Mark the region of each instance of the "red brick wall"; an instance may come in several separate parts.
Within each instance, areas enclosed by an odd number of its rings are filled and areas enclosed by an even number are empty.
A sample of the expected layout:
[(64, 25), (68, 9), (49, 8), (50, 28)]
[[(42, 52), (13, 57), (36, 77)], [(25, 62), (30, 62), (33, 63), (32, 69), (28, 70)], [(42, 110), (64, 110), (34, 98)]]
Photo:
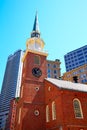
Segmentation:
[[(45, 106), (43, 104), (39, 105), (41, 104), (31, 105), (33, 104), (24, 103), (22, 111), (23, 115), (22, 113), (22, 130), (30, 130), (28, 129), (33, 130), (45, 130), (45, 115), (44, 117), (45, 113)], [(35, 110), (38, 110), (39, 111), (39, 115), (35, 115)]]
[[(46, 94), (45, 96), (46, 104), (48, 104), (50, 108), (50, 122), (46, 123), (47, 130), (50, 130), (52, 128), (53, 130), (57, 128), (57, 129), (61, 130), (59, 128), (61, 125), (63, 128), (63, 130), (80, 130), (80, 128), (84, 128), (84, 130), (87, 130), (87, 93), (72, 91), (68, 90), (60, 89), (47, 81), (45, 81), (45, 94)], [(83, 119), (81, 119), (75, 118), (73, 104), (73, 100), (74, 98), (78, 98), (80, 100), (83, 112)], [(56, 120), (52, 120), (52, 101), (55, 101), (56, 105), (56, 112), (57, 116)], [(48, 88), (50, 87), (50, 92)]]
[(7, 121), (6, 120), (6, 125), (5, 130), (11, 130), (9, 129), (14, 130), (15, 122), (16, 112), (17, 102), (14, 98), (13, 100), (11, 100), (10, 108)]
[[(64, 123), (68, 123), (68, 125), (70, 121), (71, 122), (76, 125), (76, 124), (80, 125), (78, 124), (82, 125), (87, 124), (87, 109), (86, 111), (87, 107), (87, 93), (79, 92), (65, 90), (64, 92), (63, 90), (62, 99), (63, 109)], [(83, 119), (79, 119), (75, 118), (73, 106), (73, 99), (76, 98), (80, 100), (82, 108), (83, 114)]]
[[(73, 91), (61, 89), (57, 87), (45, 80), (44, 79), (46, 76), (46, 70), (47, 72), (46, 63), (46, 57), (41, 55), (39, 55), (41, 58), (41, 64), (39, 65), (34, 64), (34, 58), (35, 54), (29, 52), (26, 57), (24, 62), (23, 71), (22, 84), (21, 91), (23, 90), (22, 96), (19, 101), (17, 108), (17, 110), (16, 117), (17, 117), (15, 125), (15, 130), (79, 130), (82, 128), (84, 128), (84, 130), (87, 130), (87, 93)], [(75, 118), (73, 104), (73, 100), (74, 98), (78, 98), (80, 100), (82, 107), (84, 119), (79, 119)], [(42, 71), (42, 76), (38, 78), (33, 76), (32, 73), (32, 68), (34, 68), (35, 67), (39, 67)], [(56, 120), (53, 120), (52, 117), (52, 102), (55, 101), (56, 107)], [(50, 111), (50, 120), (47, 124), (46, 121), (46, 112), (45, 105), (49, 105)], [(19, 111), (21, 107), (20, 123), (18, 125), (19, 115)], [(35, 115), (35, 110), (39, 110), (39, 114), (37, 115)], [(36, 87), (40, 88), (37, 91)]]
[[(42, 82), (44, 79), (45, 78), (47, 77), (47, 66), (46, 61), (47, 63), (46, 58), (46, 57), (42, 55), (38, 55), (33, 53), (28, 53), (25, 60), (24, 59), (23, 73), (25, 76), (24, 77), (29, 80), (37, 81)], [(32, 70), (35, 66), (36, 67), (40, 68), (42, 72), (42, 76), (39, 78), (36, 77), (32, 75)], [(34, 64), (34, 56), (39, 56), (40, 58), (40, 65)]]
[[(44, 84), (43, 82), (47, 75), (46, 61), (46, 57), (42, 55), (38, 55), (40, 56), (40, 65), (38, 65), (34, 64), (34, 56), (37, 55), (29, 52), (26, 57), (24, 63), (23, 67), (22, 82), (22, 86), (21, 88), (22, 94), (19, 95), (22, 95), (18, 105), (17, 108), (17, 116), (15, 130), (45, 130), (46, 128), (45, 124), (46, 125), (45, 121), (46, 123), (45, 114), (46, 116), (45, 111), (45, 97)], [(32, 68), (34, 68), (35, 67), (39, 67), (41, 69), (42, 73), (42, 74), (39, 78), (35, 77), (32, 73)], [(18, 121), (19, 115), (19, 111), (21, 107), (21, 119), (19, 124), (17, 123)], [(35, 110), (38, 110), (39, 114), (40, 115), (35, 115)]]
[(23, 86), (23, 92), (22, 92), (24, 100), (23, 98), (23, 100), (27, 102), (34, 103), (36, 102), (43, 103), (44, 99), (44, 88), (43, 84), (40, 83), (39, 85), (36, 81), (36, 83), (33, 83), (33, 81), (30, 83), (25, 83)]
[[(45, 97), (46, 105), (49, 105), (50, 109), (50, 122), (46, 123), (47, 130), (52, 128), (54, 130), (58, 129), (56, 130), (58, 130), (63, 121), (63, 116), (61, 108), (62, 109), (61, 94), (61, 93), (62, 92), (58, 91), (58, 88), (53, 86), (54, 85), (50, 83), (45, 80)], [(57, 116), (57, 120), (54, 120), (53, 122), (52, 117), (52, 102), (55, 101), (56, 105)]]

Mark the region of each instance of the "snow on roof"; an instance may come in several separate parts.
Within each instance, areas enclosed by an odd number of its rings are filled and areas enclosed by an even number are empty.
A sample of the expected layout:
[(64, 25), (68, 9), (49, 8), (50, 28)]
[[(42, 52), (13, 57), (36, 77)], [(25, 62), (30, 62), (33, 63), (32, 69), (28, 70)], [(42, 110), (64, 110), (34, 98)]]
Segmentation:
[(78, 91), (87, 92), (87, 85), (78, 83), (74, 83), (69, 81), (60, 80), (52, 78), (45, 78), (45, 79), (55, 85), (60, 88), (73, 90)]

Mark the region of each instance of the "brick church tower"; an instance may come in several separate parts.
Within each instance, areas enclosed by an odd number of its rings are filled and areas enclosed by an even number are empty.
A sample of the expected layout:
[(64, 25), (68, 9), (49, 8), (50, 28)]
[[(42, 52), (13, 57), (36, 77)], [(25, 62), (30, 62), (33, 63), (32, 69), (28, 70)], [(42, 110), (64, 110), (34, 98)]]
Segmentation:
[(31, 34), (31, 38), (27, 40), (26, 45), (26, 51), (23, 58), (23, 67), (22, 80), (21, 87), (20, 98), (18, 103), (16, 117), (15, 130), (45, 130), (46, 123), (45, 110), (45, 99), (44, 80), (47, 76), (46, 59), (46, 58), (48, 54), (43, 50), (44, 46), (44, 41), (40, 38), (40, 34), (38, 20), (37, 12), (36, 14), (33, 29), (32, 33)]

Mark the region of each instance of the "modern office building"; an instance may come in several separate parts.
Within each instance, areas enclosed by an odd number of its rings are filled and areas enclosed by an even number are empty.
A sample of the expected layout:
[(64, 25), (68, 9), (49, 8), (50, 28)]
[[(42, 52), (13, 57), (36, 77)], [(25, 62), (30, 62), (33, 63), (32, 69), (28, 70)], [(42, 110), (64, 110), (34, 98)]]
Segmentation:
[(55, 78), (59, 79), (61, 76), (61, 72), (60, 65), (61, 63), (59, 59), (54, 60), (56, 61), (51, 60), (47, 60), (47, 77), (51, 78)]
[(7, 62), (6, 68), (3, 81), (2, 85), (0, 102), (0, 130), (3, 129), (4, 129), (5, 125), (6, 119), (7, 118), (10, 106), (10, 103), (11, 99), (18, 97), (19, 97), (20, 91), (21, 82), (22, 70), (23, 63), (22, 62), (22, 57), (24, 53), (22, 50), (19, 50), (17, 51), (12, 55), (9, 56)]
[(74, 69), (85, 64), (87, 64), (87, 45), (86, 45), (82, 47), (72, 51), (68, 53), (64, 56), (65, 61), (65, 65), (66, 69), (67, 72), (72, 70), (73, 69)]

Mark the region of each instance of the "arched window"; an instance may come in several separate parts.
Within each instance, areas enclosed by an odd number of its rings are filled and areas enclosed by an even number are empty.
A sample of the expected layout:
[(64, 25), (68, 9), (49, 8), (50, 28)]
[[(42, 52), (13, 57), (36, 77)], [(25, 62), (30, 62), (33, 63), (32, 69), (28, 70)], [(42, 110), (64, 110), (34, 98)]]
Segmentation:
[(74, 109), (75, 117), (78, 118), (83, 118), (83, 115), (81, 105), (80, 101), (78, 99), (74, 99), (73, 102)]
[(54, 101), (52, 103), (52, 120), (56, 120), (56, 105)]
[(49, 122), (50, 120), (50, 115), (49, 106), (47, 104), (46, 109), (46, 122)]

